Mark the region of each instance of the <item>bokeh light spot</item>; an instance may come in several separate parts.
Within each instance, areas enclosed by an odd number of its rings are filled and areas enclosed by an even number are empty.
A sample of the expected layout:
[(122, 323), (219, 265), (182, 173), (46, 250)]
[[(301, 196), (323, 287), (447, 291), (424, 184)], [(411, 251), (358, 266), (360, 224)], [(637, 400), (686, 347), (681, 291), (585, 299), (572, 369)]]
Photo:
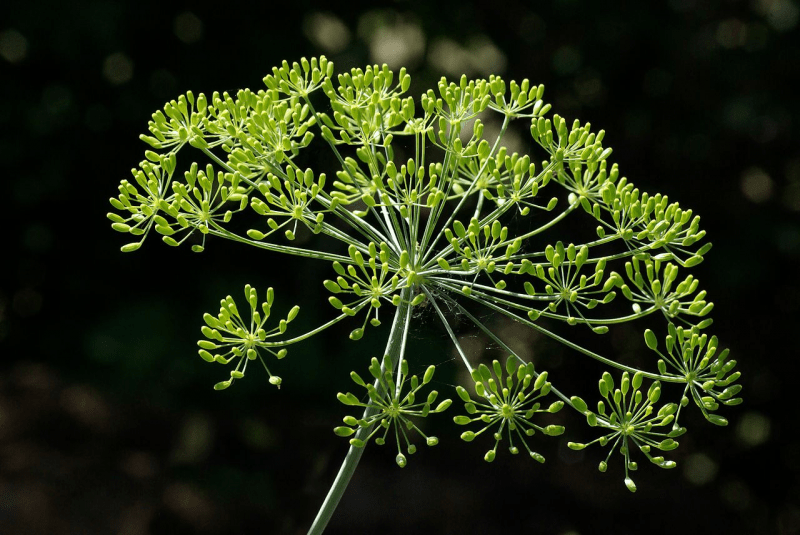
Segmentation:
[(180, 518), (198, 530), (211, 531), (215, 525), (215, 517), (219, 515), (215, 502), (207, 497), (202, 491), (190, 484), (175, 482), (166, 487), (163, 494), (163, 501), (165, 506)]
[(506, 71), (507, 61), (505, 54), (485, 35), (479, 35), (469, 40), (468, 44), (469, 56), (475, 69), (482, 74), (487, 77), (492, 74), (502, 74)]
[(444, 72), (453, 76), (457, 76), (462, 73), (466, 73), (470, 68), (470, 60), (468, 52), (453, 40), (446, 38), (440, 38), (432, 43), (428, 55), (428, 61), (435, 70)]
[(307, 16), (303, 25), (303, 31), (306, 36), (313, 44), (329, 54), (334, 54), (340, 52), (345, 49), (350, 42), (351, 38), (351, 32), (342, 20), (330, 13), (318, 12), (314, 12)]
[(0, 33), (0, 55), (7, 61), (12, 64), (21, 62), (27, 55), (28, 45), (27, 39), (18, 31), (14, 29), (9, 29)]
[(104, 60), (103, 67), (103, 75), (106, 80), (113, 85), (121, 85), (131, 80), (133, 76), (133, 70), (134, 66), (132, 60), (123, 53), (115, 53), (110, 55)]
[(786, 32), (792, 30), (797, 24), (800, 17), (800, 9), (790, 0), (758, 0), (754, 3), (757, 11), (761, 13), (772, 28), (780, 32)]
[(746, 413), (740, 418), (736, 429), (736, 433), (739, 439), (748, 446), (757, 446), (767, 441), (770, 435), (771, 429), (771, 422), (765, 415), (752, 411)]
[(174, 32), (180, 41), (186, 44), (192, 44), (197, 42), (202, 38), (203, 32), (203, 21), (193, 13), (187, 11), (176, 16), (174, 23)]
[(99, 393), (93, 388), (87, 385), (72, 385), (63, 390), (60, 397), (60, 402), (64, 410), (78, 422), (96, 430), (101, 430), (107, 427), (110, 422), (111, 414), (111, 410), (109, 406)]
[(772, 195), (774, 187), (774, 183), (771, 177), (763, 170), (757, 167), (753, 167), (744, 171), (742, 175), (740, 184), (743, 195), (752, 202), (758, 203), (762, 203), (770, 199)]
[(703, 453), (696, 453), (689, 456), (683, 463), (684, 468), (683, 473), (684, 477), (691, 483), (695, 485), (700, 486), (710, 483), (716, 477), (718, 470), (718, 465), (713, 460)]
[(359, 33), (369, 45), (370, 57), (372, 62), (380, 64), (386, 63), (391, 69), (398, 69), (404, 66), (410, 69), (416, 67), (424, 52), (426, 43), (425, 36), (419, 24), (391, 10), (385, 11), (380, 10), (368, 12), (361, 16), (358, 23)]
[(213, 422), (207, 415), (198, 413), (188, 416), (184, 422), (179, 433), (179, 437), (171, 456), (171, 462), (175, 464), (191, 464), (203, 461), (210, 455), (214, 440), (214, 433)]
[(465, 74), (469, 76), (479, 73), (485, 76), (492, 74), (501, 74), (506, 70), (507, 59), (504, 53), (485, 35), (477, 35), (470, 38), (465, 47), (448, 38), (439, 38), (433, 42), (429, 49), (427, 60), (432, 67), (437, 70), (455, 77)]

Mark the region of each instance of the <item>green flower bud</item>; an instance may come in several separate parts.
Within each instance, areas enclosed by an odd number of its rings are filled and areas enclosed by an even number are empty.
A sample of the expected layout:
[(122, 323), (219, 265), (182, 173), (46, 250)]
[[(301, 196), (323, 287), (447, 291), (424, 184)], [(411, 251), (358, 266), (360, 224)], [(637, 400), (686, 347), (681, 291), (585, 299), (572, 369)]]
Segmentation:
[(728, 420), (721, 416), (714, 414), (709, 414), (704, 415), (708, 421), (715, 425), (722, 426), (728, 426)]
[(656, 446), (659, 450), (664, 451), (669, 451), (673, 450), (677, 448), (679, 444), (671, 438), (667, 438), (662, 441)]
[(360, 340), (363, 336), (364, 332), (364, 328), (359, 328), (352, 330), (349, 336), (350, 340)]
[(351, 436), (356, 431), (350, 427), (341, 426), (339, 427), (334, 428), (334, 433), (338, 436), (342, 437), (346, 437)]
[(355, 406), (361, 404), (357, 397), (351, 393), (348, 392), (347, 394), (339, 393), (337, 395), (337, 399), (342, 403), (346, 405)]
[(448, 399), (443, 401), (433, 410), (437, 413), (442, 412), (449, 408), (452, 403), (452, 400)]
[(543, 428), (543, 433), (549, 436), (558, 436), (564, 433), (566, 427), (558, 425), (549, 425)]
[(657, 340), (655, 335), (651, 329), (646, 329), (644, 335), (645, 341), (648, 348), (654, 351), (657, 347)]
[(583, 413), (587, 412), (588, 408), (586, 404), (580, 397), (576, 396), (572, 396), (570, 400), (573, 406), (578, 412)]

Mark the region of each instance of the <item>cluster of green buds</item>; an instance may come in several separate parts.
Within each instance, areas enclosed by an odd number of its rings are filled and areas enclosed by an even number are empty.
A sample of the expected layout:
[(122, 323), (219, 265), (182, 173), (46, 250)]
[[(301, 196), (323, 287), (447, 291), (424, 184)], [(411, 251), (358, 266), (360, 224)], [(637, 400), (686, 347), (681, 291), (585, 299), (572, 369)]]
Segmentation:
[(568, 447), (574, 450), (579, 450), (596, 443), (602, 446), (610, 445), (609, 452), (605, 460), (600, 462), (599, 471), (605, 472), (612, 453), (618, 448), (625, 460), (625, 485), (632, 492), (636, 492), (636, 487), (628, 472), (638, 470), (638, 464), (631, 460), (631, 448), (637, 448), (654, 464), (664, 469), (675, 468), (676, 462), (663, 459), (661, 455), (651, 456), (651, 450), (670, 451), (678, 447), (678, 443), (673, 439), (685, 433), (686, 429), (674, 427), (669, 432), (663, 429), (674, 421), (678, 406), (674, 403), (665, 404), (654, 414), (654, 407), (661, 395), (661, 384), (657, 381), (652, 383), (645, 397), (640, 389), (644, 379), (643, 372), (638, 372), (631, 378), (628, 372), (623, 372), (619, 388), (615, 388), (614, 381), (610, 373), (605, 372), (599, 383), (599, 391), (604, 400), (598, 401), (596, 413), (588, 410), (586, 403), (576, 395), (571, 399), (573, 407), (585, 414), (587, 422), (591, 427), (598, 427), (608, 432), (587, 444), (569, 442)]
[[(302, 171), (289, 167), (286, 171), (286, 178), (282, 181), (274, 174), (268, 173), (265, 180), (258, 184), (258, 191), (264, 198), (266, 202), (255, 196), (251, 202), (254, 211), (259, 215), (266, 218), (267, 228), (265, 232), (255, 229), (251, 229), (246, 233), (251, 239), (260, 241), (265, 239), (275, 232), (291, 223), (293, 227), (284, 231), (285, 238), (290, 241), (295, 239), (298, 221), (304, 225), (315, 234), (321, 232), (324, 216), (323, 212), (315, 213), (307, 207), (314, 201), (319, 193), (324, 187), (326, 177), (324, 173), (315, 178), (312, 169)], [(275, 218), (279, 218), (282, 222), (278, 223)]]
[(742, 403), (742, 398), (736, 397), (742, 388), (742, 384), (735, 384), (741, 375), (739, 371), (733, 371), (736, 365), (736, 360), (728, 360), (729, 349), (723, 350), (717, 355), (718, 341), (716, 335), (709, 338), (707, 334), (700, 334), (696, 327), (687, 330), (669, 323), (668, 328), (669, 334), (665, 337), (666, 355), (659, 350), (657, 338), (651, 330), (646, 330), (644, 335), (647, 346), (661, 357), (657, 363), (659, 371), (664, 376), (673, 378), (685, 383), (684, 393), (681, 399), (676, 422), (681, 408), (689, 405), (689, 394), (706, 419), (713, 424), (724, 426), (728, 423), (727, 419), (714, 413), (721, 405), (734, 406)]
[[(336, 280), (325, 280), (323, 284), (327, 290), (340, 296), (333, 295), (329, 297), (330, 304), (335, 308), (350, 316), (355, 315), (356, 311), (368, 305), (370, 312), (374, 311), (374, 316), (369, 319), (370, 324), (376, 327), (381, 324), (378, 314), (383, 300), (396, 304), (400, 297), (398, 290), (400, 279), (396, 271), (391, 270), (388, 263), (389, 249), (387, 243), (381, 243), (379, 247), (371, 241), (368, 248), (368, 258), (365, 262), (364, 256), (353, 245), (347, 250), (353, 262), (345, 268), (338, 262), (332, 263), (337, 276)], [(367, 314), (361, 327), (351, 331), (350, 338), (356, 340), (363, 336), (369, 314)], [(347, 294), (355, 296), (355, 300), (345, 304), (341, 299)]]
[(607, 259), (601, 259), (594, 265), (594, 273), (589, 276), (580, 272), (588, 257), (588, 248), (585, 244), (578, 250), (571, 242), (566, 248), (560, 240), (555, 246), (548, 245), (545, 250), (545, 256), (550, 266), (528, 263), (526, 272), (545, 283), (544, 294), (537, 294), (531, 281), (525, 281), (525, 290), (527, 295), (536, 298), (547, 306), (543, 308), (532, 307), (528, 312), (528, 318), (535, 320), (542, 316), (560, 319), (570, 325), (581, 323), (586, 324), (597, 334), (605, 334), (608, 330), (602, 319), (588, 320), (580, 309), (591, 310), (601, 304), (609, 304), (617, 295), (603, 284)]
[[(661, 310), (669, 321), (682, 315), (691, 315), (699, 318), (708, 316), (714, 305), (705, 301), (706, 291), (696, 292), (700, 282), (691, 274), (674, 286), (680, 268), (674, 264), (652, 259), (646, 256), (641, 260), (636, 257), (625, 263), (625, 272), (633, 288), (631, 288), (618, 273), (612, 272), (608, 284), (616, 286), (627, 299), (632, 302), (632, 307), (635, 313), (640, 313), (643, 305), (650, 311)], [(712, 320), (708, 318), (696, 323), (697, 329), (704, 329), (712, 324)]]
[[(728, 422), (717, 410), (740, 402), (735, 364), (710, 333), (712, 304), (689, 269), (699, 264), (710, 249), (698, 216), (662, 195), (640, 191), (610, 159), (612, 149), (603, 145), (606, 131), (550, 113), (542, 85), (499, 78), (442, 80), (416, 98), (408, 93), (412, 80), (405, 68), (396, 73), (383, 64), (336, 74), (333, 63), (322, 57), (278, 65), (264, 79), (264, 89), (206, 95), (187, 92), (154, 113), (142, 140), (150, 146), (129, 180), (121, 181), (118, 196), (110, 199), (112, 228), (136, 238), (121, 250), (136, 251), (153, 229), (169, 245), (204, 251), (211, 237), (328, 264), (332, 270), (319, 284), (332, 316), (310, 331), (287, 337), (287, 326), (297, 314), (296, 306), (275, 327), (266, 327), (273, 303), (272, 289), (260, 306), (254, 289), (245, 288), (251, 318), (243, 319), (230, 296), (223, 300), (218, 316), (206, 315), (199, 355), (206, 361), (237, 364), (229, 379), (215, 385), (222, 390), (244, 376), (247, 363), (259, 358), (275, 386), (282, 381), (270, 371), (262, 354), (283, 358), (287, 348), (339, 323), (347, 323), (352, 341), (382, 332), (391, 317), (384, 360), (371, 359), (372, 385), (351, 374), (368, 395), (339, 394), (342, 403), (365, 410), (362, 416), (348, 416), (335, 433), (350, 438), (353, 449), (384, 442), (394, 432), (401, 467), (413, 449), (406, 432), (419, 431), (414, 419), (445, 410), (449, 401), (433, 407), (435, 391), (420, 403), (416, 392), (433, 378), (431, 366), (420, 381), (407, 370), (430, 365), (435, 357), (407, 352), (408, 333), (419, 319), (439, 321), (474, 383), (475, 402), (463, 385), (456, 388), (469, 416), (456, 416), (456, 423), (478, 427), (461, 435), (467, 442), (489, 433), (495, 440), (484, 459), (493, 460), (502, 439), (515, 454), (521, 445), (535, 460), (544, 461), (531, 447), (533, 434), (560, 435), (564, 427), (533, 423), (534, 414), (571, 408), (607, 433), (595, 441), (625, 455), (626, 484), (632, 490), (630, 453), (635, 446), (660, 467), (675, 465), (649, 452), (675, 448), (680, 413), (693, 400), (706, 419), (721, 426)], [(603, 400), (595, 414), (579, 397), (565, 394), (521, 358), (473, 312), (478, 308), (522, 325), (569, 348), (577, 360), (589, 358), (623, 374), (618, 390), (607, 371), (599, 383)], [(602, 336), (621, 325), (664, 317), (667, 333), (663, 346), (651, 330), (642, 328), (648, 350), (639, 361), (621, 361), (570, 339), (571, 327)], [(455, 313), (466, 327), (480, 330), (509, 356), (504, 367), (495, 361), (489, 366), (463, 346), (452, 325)], [(527, 155), (509, 151), (503, 142), (514, 121), (525, 122), (536, 150)], [(558, 235), (559, 224), (568, 219), (590, 230), (571, 242)], [(321, 172), (313, 158), (297, 158), (322, 148), (331, 151), (333, 166)], [(676, 397), (656, 411), (654, 404), (674, 388)], [(488, 135), (492, 115), (500, 121), (496, 134)], [(645, 396), (640, 389), (644, 379), (654, 382)], [(540, 404), (546, 394), (556, 398), (546, 408)]]
[(494, 446), (484, 454), (484, 461), (491, 462), (496, 458), (497, 449), (505, 430), (510, 453), (519, 454), (519, 448), (513, 444), (516, 436), (531, 457), (542, 464), (546, 460), (542, 455), (531, 450), (526, 440), (538, 431), (549, 436), (557, 436), (564, 433), (564, 427), (559, 425), (549, 425), (542, 427), (530, 421), (536, 413), (556, 413), (563, 408), (565, 402), (555, 401), (543, 410), (539, 401), (551, 391), (551, 385), (547, 380), (548, 372), (536, 373), (532, 363), (523, 363), (516, 357), (510, 357), (506, 361), (504, 374), (503, 366), (496, 360), (492, 362), (492, 371), (484, 363), (472, 372), (475, 394), (486, 401), (473, 401), (466, 389), (460, 386), (456, 387), (458, 396), (465, 402), (464, 408), (470, 416), (456, 416), (453, 421), (461, 426), (477, 423), (483, 427), (476, 432), (466, 430), (461, 436), (462, 440), (469, 442), (488, 430), (493, 429)]
[(201, 330), (206, 339), (198, 342), (200, 356), (208, 362), (216, 362), (225, 365), (235, 360), (236, 368), (230, 372), (230, 379), (216, 384), (214, 388), (218, 390), (228, 388), (235, 379), (240, 379), (244, 377), (248, 362), (257, 359), (261, 362), (268, 374), (270, 384), (280, 387), (281, 378), (271, 374), (260, 352), (264, 351), (279, 359), (283, 359), (287, 353), (284, 342), (271, 340), (286, 333), (288, 324), (298, 316), (299, 306), (292, 307), (285, 319), (281, 319), (276, 326), (267, 331), (264, 327), (270, 316), (274, 298), (274, 288), (269, 288), (266, 293), (266, 299), (259, 308), (257, 293), (250, 285), (246, 285), (244, 292), (250, 309), (249, 322), (244, 320), (240, 314), (233, 298), (229, 296), (220, 301), (220, 309), (217, 318), (207, 313), (203, 316), (206, 324)]
[[(426, 369), (421, 382), (415, 374), (408, 378), (408, 364), (406, 360), (401, 361), (399, 369), (399, 377), (395, 377), (390, 355), (385, 355), (382, 364), (373, 357), (368, 371), (377, 382), (377, 386), (365, 382), (355, 371), (351, 372), (353, 382), (367, 390), (368, 399), (363, 401), (352, 393), (338, 393), (338, 400), (348, 406), (365, 408), (371, 413), (360, 419), (354, 416), (344, 416), (343, 421), (346, 425), (335, 428), (334, 432), (339, 436), (350, 437), (359, 429), (367, 430), (368, 434), (363, 438), (351, 438), (350, 445), (363, 449), (374, 436), (374, 442), (379, 445), (385, 444), (388, 435), (392, 431), (397, 448), (396, 462), (401, 468), (406, 466), (408, 458), (402, 453), (404, 449), (409, 455), (416, 453), (416, 446), (410, 443), (408, 432), (413, 430), (423, 437), (428, 446), (434, 446), (439, 443), (436, 436), (427, 436), (410, 418), (426, 418), (429, 414), (443, 412), (453, 403), (449, 398), (433, 406), (439, 393), (432, 389), (423, 402), (417, 400), (417, 393), (434, 378), (435, 366), (431, 365)], [(406, 392), (403, 387), (409, 382), (410, 389)]]

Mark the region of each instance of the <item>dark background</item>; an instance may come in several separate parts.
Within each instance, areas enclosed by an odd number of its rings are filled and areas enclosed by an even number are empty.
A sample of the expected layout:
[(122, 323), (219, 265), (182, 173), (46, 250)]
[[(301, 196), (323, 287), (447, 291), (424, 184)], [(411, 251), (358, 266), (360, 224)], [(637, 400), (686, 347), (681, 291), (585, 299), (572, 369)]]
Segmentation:
[[(448, 415), (439, 417), (441, 445), (419, 452), (403, 471), (395, 467), (391, 448), (368, 448), (328, 533), (536, 533), (561, 535), (663, 533), (800, 534), (800, 446), (796, 431), (797, 323), (800, 304), (800, 174), (798, 88), (800, 6), (793, 0), (624, 2), (559, 1), (531, 8), (530, 3), (398, 2), (384, 4), (286, 2), (282, 9), (198, 1), (189, 7), (149, 1), (65, 3), (13, 2), (0, 9), (0, 177), (4, 199), (0, 291), (0, 534), (305, 533), (347, 449), (330, 431), (346, 412), (334, 394), (351, 388), (347, 374), (381, 351), (381, 333), (373, 330), (360, 343), (349, 342), (345, 326), (293, 349), (275, 368), (285, 385), (277, 392), (256, 372), (223, 393), (210, 389), (228, 370), (202, 361), (194, 352), (201, 315), (228, 293), (238, 297), (244, 284), (276, 287), (280, 306), (302, 305), (296, 333), (330, 316), (319, 281), (330, 276), (324, 263), (297, 262), (211, 240), (204, 255), (167, 247), (154, 238), (133, 255), (118, 252), (126, 238), (113, 232), (105, 216), (118, 183), (144, 155), (139, 138), (152, 112), (180, 93), (261, 87), (261, 78), (279, 61), (326, 53), (341, 70), (374, 62), (409, 66), (417, 95), (445, 74), (497, 75), (547, 84), (545, 99), (568, 120), (578, 117), (604, 129), (623, 173), (644, 190), (663, 192), (700, 215), (715, 247), (695, 272), (716, 305), (712, 329), (740, 363), (745, 404), (723, 411), (732, 424), (721, 430), (692, 415), (671, 473), (640, 462), (635, 496), (624, 489), (619, 455), (603, 475), (594, 468), (604, 455), (598, 448), (571, 453), (560, 438), (535, 441), (549, 460), (544, 466), (500, 452), (493, 466), (481, 461), (484, 446), (462, 444)], [(585, 360), (535, 338), (529, 341), (534, 360), (567, 380), (584, 378)], [(455, 368), (448, 343), (432, 321), (411, 335), (446, 383)], [(637, 337), (617, 342), (629, 353), (642, 348)], [(567, 432), (586, 433), (579, 420)], [(482, 353), (486, 342), (476, 337), (475, 349)]]

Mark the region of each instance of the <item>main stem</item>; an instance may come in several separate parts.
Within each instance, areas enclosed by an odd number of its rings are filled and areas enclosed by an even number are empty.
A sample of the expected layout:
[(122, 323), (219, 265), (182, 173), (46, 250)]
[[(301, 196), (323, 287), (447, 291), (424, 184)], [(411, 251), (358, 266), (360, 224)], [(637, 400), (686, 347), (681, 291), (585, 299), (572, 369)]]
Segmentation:
[[(318, 535), (322, 534), (339, 503), (356, 468), (365, 448), (350, 446), (340, 469), (312, 525), (308, 531), (308, 535)], [(393, 363), (399, 363), (403, 356), (411, 317), (410, 312), (410, 301), (413, 296), (413, 288), (404, 288), (401, 293), (401, 303), (397, 308), (385, 350), (385, 354), (390, 356)], [(371, 430), (371, 427), (359, 428), (354, 438), (364, 440)], [(377, 407), (370, 405), (365, 409), (362, 419), (366, 420), (377, 412)], [(380, 384), (376, 379), (375, 388), (380, 390)]]

